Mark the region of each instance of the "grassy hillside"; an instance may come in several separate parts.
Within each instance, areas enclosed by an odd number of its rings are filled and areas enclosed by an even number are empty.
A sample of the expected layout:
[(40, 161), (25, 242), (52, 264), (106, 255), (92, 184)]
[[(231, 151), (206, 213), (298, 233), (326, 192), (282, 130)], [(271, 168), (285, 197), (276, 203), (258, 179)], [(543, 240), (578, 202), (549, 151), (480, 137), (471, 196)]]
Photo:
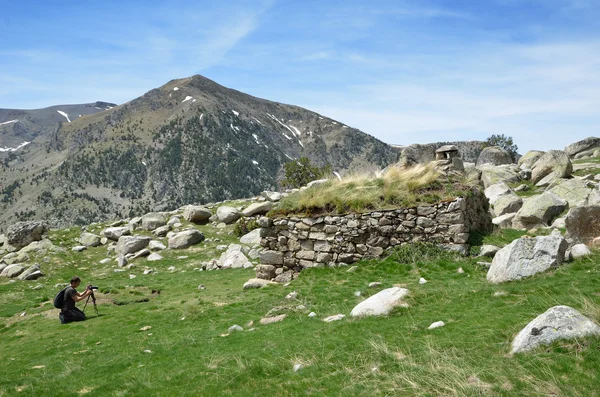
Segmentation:
[[(114, 273), (114, 263), (100, 265), (107, 249), (93, 248), (80, 254), (69, 252), (48, 257), (42, 268), (48, 275), (37, 281), (11, 283), (0, 279), (0, 344), (0, 396), (196, 396), (201, 395), (276, 396), (467, 395), (537, 396), (541, 395), (592, 396), (597, 391), (600, 362), (600, 338), (558, 343), (526, 355), (509, 356), (512, 337), (534, 318), (555, 304), (570, 305), (599, 323), (600, 317), (599, 254), (526, 280), (500, 285), (489, 285), (475, 258), (462, 258), (424, 246), (405, 246), (386, 259), (359, 263), (356, 272), (347, 272), (348, 267), (309, 269), (287, 287), (278, 285), (259, 290), (242, 290), (242, 284), (255, 273), (251, 270), (196, 271), (201, 261), (217, 256), (215, 245), (233, 242), (229, 227), (219, 236), (211, 226), (200, 227), (208, 237), (222, 240), (203, 243), (190, 250), (163, 252), (164, 261), (150, 263), (140, 259), (133, 270)], [(53, 286), (76, 274), (99, 287), (99, 317), (88, 305), (86, 322), (60, 325), (50, 301), (58, 289)], [(347, 315), (363, 299), (395, 284), (409, 289), (408, 308), (397, 308), (389, 317), (321, 322), (324, 317), (340, 313)], [(70, 248), (81, 230), (76, 228), (52, 232), (51, 239), (57, 244)], [(507, 243), (519, 233), (506, 233), (483, 238), (479, 242)], [(258, 324), (265, 314), (289, 314), (283, 322), (267, 325)], [(427, 331), (429, 324), (442, 320), (447, 326)], [(245, 331), (226, 334), (232, 324), (240, 324)], [(295, 300), (284, 299), (292, 290), (299, 294)], [(145, 266), (155, 269), (155, 274), (142, 275)], [(367, 288), (372, 281), (382, 282), (379, 288)], [(294, 365), (302, 364), (303, 368), (294, 373)], [(430, 282), (420, 286), (420, 276)], [(312, 310), (318, 315), (312, 319), (307, 316)], [(41, 283), (41, 289), (31, 289)]]

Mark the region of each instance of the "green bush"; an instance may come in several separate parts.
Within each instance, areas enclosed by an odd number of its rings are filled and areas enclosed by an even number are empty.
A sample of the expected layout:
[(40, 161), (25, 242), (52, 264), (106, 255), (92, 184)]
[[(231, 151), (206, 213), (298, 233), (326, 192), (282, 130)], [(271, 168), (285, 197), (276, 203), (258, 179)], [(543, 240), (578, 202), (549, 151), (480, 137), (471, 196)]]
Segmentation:
[(247, 218), (241, 218), (241, 219), (237, 221), (234, 227), (234, 234), (238, 237), (240, 237), (259, 227), (258, 223), (254, 219), (248, 220), (245, 219)]

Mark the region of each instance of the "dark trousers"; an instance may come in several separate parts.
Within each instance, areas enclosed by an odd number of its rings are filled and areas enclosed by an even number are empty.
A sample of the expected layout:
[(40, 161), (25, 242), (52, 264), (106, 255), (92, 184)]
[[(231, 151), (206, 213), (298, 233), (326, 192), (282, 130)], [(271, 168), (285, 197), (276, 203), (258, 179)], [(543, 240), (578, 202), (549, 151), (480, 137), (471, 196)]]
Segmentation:
[(86, 316), (85, 315), (82, 311), (75, 307), (75, 308), (69, 310), (61, 313), (64, 319), (64, 323), (67, 323), (75, 321), (82, 321), (86, 320)]

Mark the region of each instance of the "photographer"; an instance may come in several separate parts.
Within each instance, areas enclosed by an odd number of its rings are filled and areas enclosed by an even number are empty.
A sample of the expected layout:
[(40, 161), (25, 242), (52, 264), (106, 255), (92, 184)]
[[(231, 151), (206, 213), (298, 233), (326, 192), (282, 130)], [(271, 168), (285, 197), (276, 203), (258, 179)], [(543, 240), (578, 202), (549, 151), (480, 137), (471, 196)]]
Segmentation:
[(78, 276), (74, 276), (70, 281), (70, 286), (65, 289), (64, 296), (64, 302), (59, 318), (62, 324), (68, 323), (74, 321), (83, 321), (87, 318), (82, 311), (75, 307), (76, 302), (79, 302), (85, 299), (89, 296), (93, 294), (93, 290), (89, 286), (84, 293), (80, 293), (75, 290), (80, 285), (81, 281)]

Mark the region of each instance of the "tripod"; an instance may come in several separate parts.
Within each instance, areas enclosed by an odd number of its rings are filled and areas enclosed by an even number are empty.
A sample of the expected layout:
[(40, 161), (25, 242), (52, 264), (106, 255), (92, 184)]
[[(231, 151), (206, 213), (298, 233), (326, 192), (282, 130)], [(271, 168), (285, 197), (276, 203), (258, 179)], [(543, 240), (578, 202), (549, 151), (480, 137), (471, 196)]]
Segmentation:
[(96, 303), (96, 299), (94, 295), (93, 290), (92, 291), (92, 292), (88, 297), (84, 306), (83, 311), (84, 313), (85, 311), (85, 309), (90, 299), (91, 297), (92, 299), (93, 304), (96, 314), (96, 315), (100, 315), (99, 314)]

